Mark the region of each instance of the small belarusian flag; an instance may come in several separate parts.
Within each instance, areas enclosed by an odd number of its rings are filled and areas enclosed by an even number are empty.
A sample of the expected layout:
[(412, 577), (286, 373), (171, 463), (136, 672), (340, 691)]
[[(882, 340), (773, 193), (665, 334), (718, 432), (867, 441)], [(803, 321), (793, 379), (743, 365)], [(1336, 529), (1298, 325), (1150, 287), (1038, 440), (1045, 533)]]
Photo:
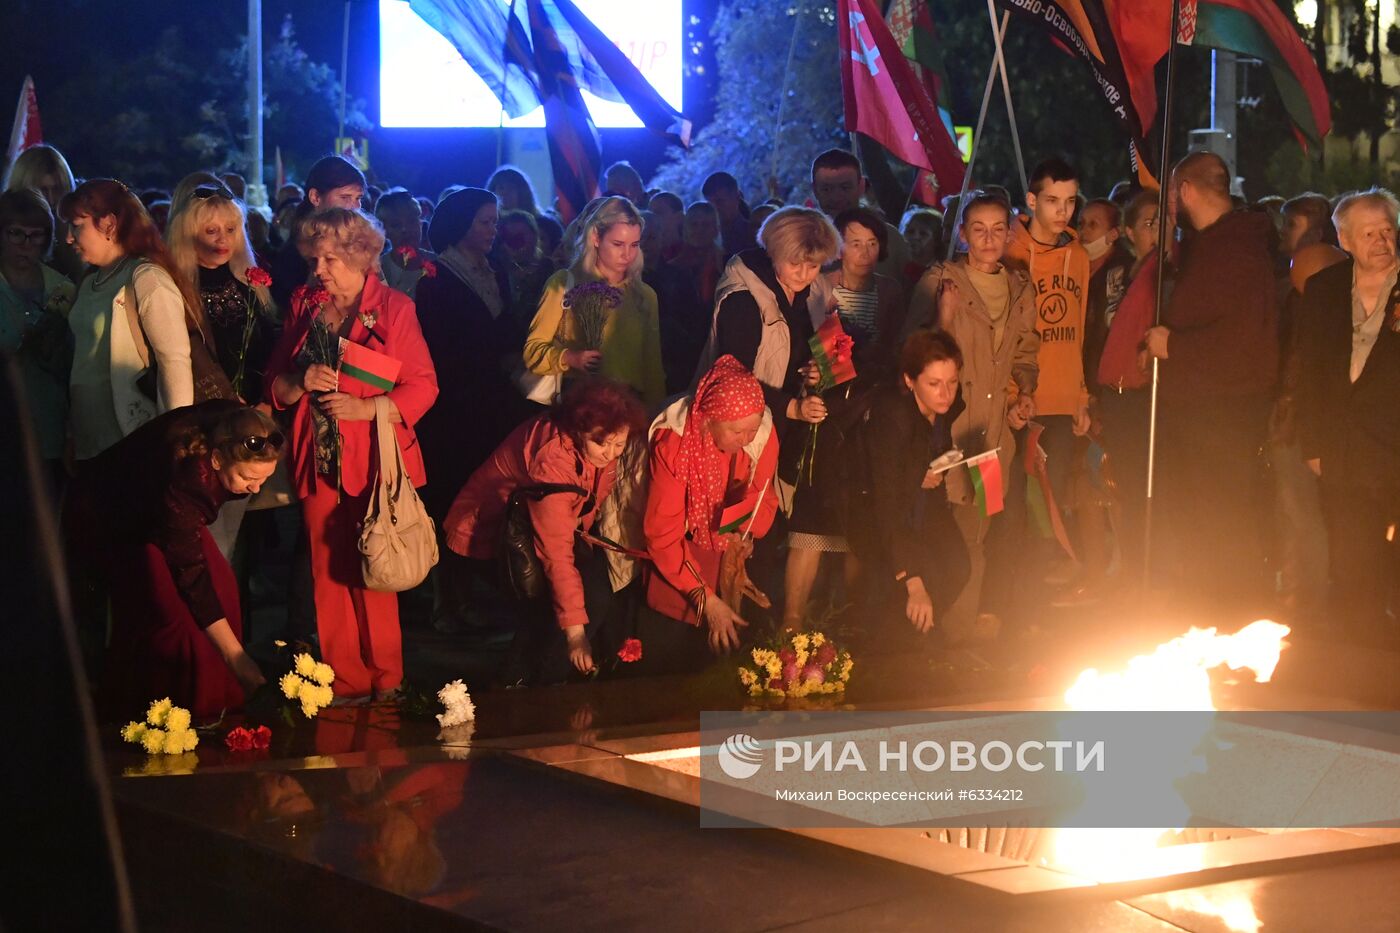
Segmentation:
[(964, 461), (968, 468), (975, 495), (975, 501), (981, 514), (987, 518), (1002, 511), (1004, 507), (1002, 476), (997, 449), (979, 454)]
[(402, 365), (399, 360), (354, 342), (340, 338), (339, 377), (339, 390), (360, 398), (368, 398), (389, 392), (396, 384)]
[(741, 501), (722, 509), (720, 519), (719, 534), (747, 534), (753, 523), (768, 487), (769, 483), (765, 483), (756, 496), (752, 500), (747, 497)]
[(817, 388), (819, 392), (854, 379), (857, 374), (852, 360), (853, 339), (846, 334), (837, 313), (828, 315), (809, 340), (809, 346), (820, 373), (820, 381)]

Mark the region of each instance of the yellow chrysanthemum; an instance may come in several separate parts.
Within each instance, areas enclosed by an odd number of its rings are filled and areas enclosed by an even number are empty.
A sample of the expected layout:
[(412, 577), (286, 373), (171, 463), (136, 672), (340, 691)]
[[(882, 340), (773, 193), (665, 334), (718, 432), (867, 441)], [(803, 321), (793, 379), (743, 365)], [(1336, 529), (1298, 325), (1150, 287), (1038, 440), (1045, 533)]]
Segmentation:
[(306, 719), (315, 718), (320, 709), (319, 705), (303, 696), (301, 704), (301, 709)]
[(768, 674), (770, 678), (780, 677), (782, 671), (782, 667), (781, 663), (778, 659), (774, 658), (767, 663), (766, 668)]
[(800, 670), (806, 666), (809, 654), (805, 649), (798, 649), (796, 652), (796, 660), (795, 662), (799, 670)]
[(189, 710), (179, 707), (172, 707), (166, 718), (165, 727), (168, 732), (175, 733), (183, 732), (189, 729), (191, 722), (191, 715)]
[(758, 684), (756, 683), (749, 687), (749, 695), (756, 697), (761, 695), (764, 689)]
[(815, 632), (811, 634), (811, 639), (810, 643), (812, 648), (818, 648), (826, 641), (824, 634), (820, 632)]
[(134, 743), (140, 743), (147, 728), (146, 723), (132, 721), (122, 728), (121, 733), (122, 739), (127, 742)]
[(284, 695), (289, 699), (296, 699), (306, 683), (302, 678), (293, 673), (287, 673), (279, 680), (279, 685)]
[(183, 746), (183, 752), (192, 752), (198, 745), (199, 741), (199, 737), (197, 732), (193, 730), (189, 730), (185, 735)]
[(334, 698), (333, 688), (327, 684), (313, 687), (309, 686), (305, 688), (304, 693), (309, 693), (312, 700), (318, 707), (325, 707), (330, 705)]
[(809, 636), (804, 633), (798, 633), (792, 637), (792, 646), (800, 652), (804, 651), (808, 648), (809, 642)]
[(198, 740), (196, 733), (189, 729), (178, 731), (168, 731), (165, 738), (163, 751), (168, 755), (177, 755), (194, 748)]
[(755, 648), (752, 652), (752, 658), (754, 663), (757, 667), (764, 668), (768, 667), (776, 658), (775, 653), (770, 650), (761, 648)]
[(159, 754), (164, 751), (166, 734), (163, 730), (155, 728), (145, 730), (141, 738), (141, 743), (145, 751), (149, 754)]
[(738, 673), (742, 685), (746, 687), (751, 687), (757, 683), (757, 674), (752, 670), (748, 668), (739, 668)]
[(167, 697), (152, 703), (148, 709), (147, 718), (147, 722), (153, 727), (163, 728), (165, 725), (166, 718), (173, 705), (171, 700)]
[(314, 660), (308, 653), (300, 653), (294, 659), (294, 666), (296, 673), (307, 679), (313, 679), (316, 665)]
[(313, 678), (317, 684), (328, 688), (334, 681), (335, 677), (335, 673), (333, 669), (330, 665), (323, 662), (319, 662), (314, 665)]

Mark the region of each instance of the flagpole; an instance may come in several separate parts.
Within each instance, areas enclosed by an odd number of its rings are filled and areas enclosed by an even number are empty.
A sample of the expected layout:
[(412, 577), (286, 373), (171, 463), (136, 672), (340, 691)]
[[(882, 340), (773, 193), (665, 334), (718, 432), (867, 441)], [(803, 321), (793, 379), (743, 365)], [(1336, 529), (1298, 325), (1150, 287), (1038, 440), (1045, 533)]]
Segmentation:
[(346, 0), (344, 8), (342, 50), (341, 63), (341, 91), (339, 111), (339, 123), (335, 148), (339, 155), (340, 145), (340, 140), (344, 138), (344, 132), (347, 102), (348, 66), (348, 53), (350, 34), (350, 23), (351, 5), (350, 0)]
[[(1165, 272), (1169, 237), (1174, 235), (1175, 229), (1167, 226), (1168, 188), (1170, 184), (1170, 159), (1172, 135), (1174, 78), (1181, 10), (1181, 0), (1173, 0), (1170, 38), (1166, 74), (1166, 83), (1162, 109), (1163, 119), (1161, 154), (1158, 170), (1159, 177), (1157, 266), (1155, 288), (1155, 324), (1161, 324), (1165, 282)], [(1145, 510), (1142, 579), (1145, 586), (1151, 579), (1152, 530), (1153, 526), (1155, 471), (1159, 393), (1160, 360), (1154, 356), (1152, 366)]]
[[(993, 28), (995, 49), (993, 61), (989, 69), (972, 145), (958, 200), (959, 212), (969, 190), (991, 97), (997, 77), (997, 65), (1001, 43), (1001, 36), (1005, 31), (1009, 22), (1010, 12), (1003, 12), (1000, 28), (993, 20)], [(949, 239), (946, 259), (951, 261), (955, 252), (957, 240), (956, 217), (952, 234)], [(945, 217), (945, 229), (949, 225)]]
[(496, 168), (504, 164), (504, 123), (506, 111), (506, 101), (508, 81), (508, 61), (511, 32), (515, 19), (516, 0), (511, 0), (506, 20), (501, 58), (501, 67), (502, 71), (500, 101), (501, 105), (498, 126)]
[[(780, 90), (780, 100), (774, 134), (773, 147), (770, 163), (769, 179), (777, 176), (778, 158), (780, 150), (783, 119), (787, 102), (789, 80), (798, 37), (802, 22), (801, 11), (794, 14), (794, 26), (790, 42), (783, 79)], [(844, 28), (839, 23), (837, 29)]]
[(1004, 96), (1012, 139), (1014, 153), (1022, 188), (1023, 196), (1029, 194), (1025, 164), (1019, 138), (1019, 134), (1005, 61), (1003, 42), (1009, 24), (1005, 19), (999, 32), (996, 27), (995, 0), (987, 0), (989, 17), (993, 26), (995, 47), (994, 62), (999, 73)]

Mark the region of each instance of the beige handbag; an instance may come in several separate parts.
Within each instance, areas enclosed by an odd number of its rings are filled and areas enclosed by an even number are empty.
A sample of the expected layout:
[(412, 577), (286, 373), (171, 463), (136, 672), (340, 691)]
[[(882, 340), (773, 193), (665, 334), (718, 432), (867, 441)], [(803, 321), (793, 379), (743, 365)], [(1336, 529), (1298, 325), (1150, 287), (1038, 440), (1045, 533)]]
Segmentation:
[(369, 589), (388, 592), (400, 592), (413, 588), (423, 581), (439, 558), (438, 544), (433, 523), (407, 476), (393, 426), (389, 419), (390, 401), (384, 396), (374, 397), (379, 470), (374, 490), (360, 530), (359, 547), (365, 584)]

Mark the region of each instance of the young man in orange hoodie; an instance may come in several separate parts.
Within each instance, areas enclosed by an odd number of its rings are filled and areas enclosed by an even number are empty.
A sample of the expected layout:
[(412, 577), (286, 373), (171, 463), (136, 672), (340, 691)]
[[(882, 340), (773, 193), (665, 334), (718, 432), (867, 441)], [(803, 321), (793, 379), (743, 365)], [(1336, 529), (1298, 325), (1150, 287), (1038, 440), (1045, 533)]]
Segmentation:
[(1035, 418), (1045, 427), (1039, 443), (1047, 454), (1047, 470), (1058, 505), (1063, 506), (1068, 502), (1068, 482), (1075, 438), (1089, 429), (1088, 397), (1083, 368), (1083, 352), (1090, 263), (1089, 256), (1069, 225), (1077, 204), (1078, 180), (1075, 170), (1061, 159), (1049, 158), (1036, 165), (1030, 176), (1026, 204), (1031, 215), (1012, 224), (1012, 234), (1004, 259), (1007, 265), (1027, 271), (1034, 290), (1037, 314), (1039, 382), (1034, 397)]

